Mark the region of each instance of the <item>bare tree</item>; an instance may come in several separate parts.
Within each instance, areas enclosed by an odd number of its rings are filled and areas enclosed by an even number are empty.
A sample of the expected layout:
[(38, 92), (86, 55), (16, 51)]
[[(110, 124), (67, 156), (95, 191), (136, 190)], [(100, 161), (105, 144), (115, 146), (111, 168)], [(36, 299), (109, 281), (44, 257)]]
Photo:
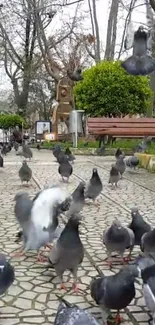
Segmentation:
[(22, 7), (22, 0), (15, 3), (11, 1), (6, 1), (4, 6), (1, 5), (0, 20), (0, 28), (1, 50), (3, 60), (6, 73), (10, 79), (13, 87), (15, 98), (15, 102), (19, 110), (20, 110), (25, 114), (28, 99), (30, 80), (31, 82), (31, 77), (36, 40), (36, 25), (31, 14), (25, 15), (25, 8), (30, 12), (31, 8), (29, 1), (25, 1), (25, 5)]
[[(101, 51), (99, 27), (97, 15), (97, 8), (96, 10), (97, 1), (95, 0), (88, 0), (89, 13), (90, 17), (92, 33), (92, 34), (87, 35), (90, 37), (85, 38), (85, 47), (87, 51), (90, 56), (96, 63), (101, 61)], [(92, 48), (89, 47), (92, 46)]]
[(119, 4), (119, 0), (112, 0), (110, 9), (108, 22), (107, 33), (106, 43), (105, 54), (104, 58), (107, 60), (113, 60), (114, 58), (115, 49), (117, 32), (117, 20)]
[[(79, 4), (83, 2), (83, 0), (72, 0), (74, 1), (60, 0), (53, 2), (46, 0), (23, 0), (18, 0), (15, 2), (12, 0), (7, 0), (0, 5), (0, 35), (1, 53), (0, 60), (3, 60), (6, 73), (10, 79), (13, 87), (15, 98), (15, 102), (18, 108), (18, 111), (25, 115), (28, 103), (31, 82), (39, 66), (44, 63), (49, 75), (57, 81), (60, 79), (62, 66), (55, 62), (52, 58), (51, 48), (60, 43), (65, 39), (70, 36), (76, 24), (76, 15)], [(53, 35), (53, 45), (49, 45), (47, 33), (53, 18), (58, 10), (60, 11), (64, 6), (75, 5), (76, 3), (77, 8), (71, 24), (67, 23), (57, 31), (57, 37)]]
[[(77, 26), (77, 22), (80, 23), (79, 18), (77, 17), (80, 4), (80, 2), (83, 0), (77, 1), (77, 5), (73, 16), (71, 20), (71, 22), (64, 22), (63, 27), (54, 34), (51, 33), (50, 37), (47, 37), (46, 32), (46, 27), (44, 19), (42, 18), (44, 11), (40, 13), (37, 9), (37, 0), (30, 0), (33, 4), (34, 14), (34, 18), (36, 22), (37, 30), (37, 37), (39, 46), (43, 59), (44, 64), (47, 71), (50, 76), (57, 82), (59, 81), (59, 80), (62, 76), (62, 62), (59, 62), (59, 54), (57, 50), (58, 46), (61, 44), (71, 36), (75, 30)], [(53, 57), (53, 52), (57, 52), (58, 55), (57, 60)], [(59, 10), (59, 3), (57, 6), (57, 10)], [(67, 1), (65, 4), (63, 1), (63, 5), (67, 5)]]

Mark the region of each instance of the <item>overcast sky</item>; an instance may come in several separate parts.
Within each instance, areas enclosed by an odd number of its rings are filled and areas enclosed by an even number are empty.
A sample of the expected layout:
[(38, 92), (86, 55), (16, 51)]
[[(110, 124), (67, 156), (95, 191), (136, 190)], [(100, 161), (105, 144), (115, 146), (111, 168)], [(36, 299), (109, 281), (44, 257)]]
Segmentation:
[[(109, 7), (109, 0), (96, 0), (97, 8), (97, 12), (99, 24), (100, 32), (100, 37), (102, 42), (103, 48), (104, 48), (106, 40), (106, 32), (108, 19)], [(3, 91), (12, 88), (9, 80), (6, 76), (4, 70), (5, 69), (0, 69), (0, 88), (1, 94), (0, 92), (0, 97), (2, 97)], [(132, 16), (132, 20), (135, 22), (146, 22), (145, 15), (145, 6), (144, 6), (137, 8), (134, 12)], [(123, 13), (124, 18), (119, 19), (118, 30), (118, 39), (121, 34), (121, 31), (123, 27), (123, 22), (126, 16), (126, 12)], [(53, 23), (55, 27), (56, 29), (56, 27), (59, 22), (59, 18), (58, 14), (56, 18), (55, 16), (55, 20)], [(70, 6), (70, 10), (69, 8), (65, 11), (65, 15), (71, 14), (73, 11)], [(87, 11), (87, 0), (84, 0), (85, 4), (82, 9)], [(90, 28), (89, 20), (85, 21), (86, 28)], [(145, 0), (137, 0), (137, 5), (144, 3)], [(135, 24), (135, 28), (137, 27)]]

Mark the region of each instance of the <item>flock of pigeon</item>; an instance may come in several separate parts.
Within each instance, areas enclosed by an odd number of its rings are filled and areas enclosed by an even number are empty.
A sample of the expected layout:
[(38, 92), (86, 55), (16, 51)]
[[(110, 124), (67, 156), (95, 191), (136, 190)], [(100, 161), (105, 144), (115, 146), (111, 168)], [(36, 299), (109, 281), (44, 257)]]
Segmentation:
[[(20, 251), (15, 253), (14, 256), (19, 256), (23, 255), (30, 250), (35, 250), (39, 253), (37, 257), (40, 262), (48, 261), (55, 271), (60, 280), (60, 289), (68, 290), (63, 278), (64, 272), (68, 269), (72, 274), (74, 279), (73, 286), (74, 293), (78, 293), (78, 269), (84, 258), (84, 247), (79, 234), (79, 226), (83, 224), (81, 212), (86, 202), (86, 199), (91, 199), (99, 210), (98, 197), (102, 191), (103, 185), (99, 175), (97, 169), (93, 168), (92, 175), (88, 183), (81, 182), (70, 196), (60, 185), (54, 185), (46, 187), (35, 195), (34, 199), (30, 199), (29, 194), (20, 192), (15, 195), (15, 216), (20, 228), (17, 234), (16, 242), (23, 241), (24, 246)], [(135, 282), (140, 281), (138, 278), (142, 279), (142, 285), (145, 301), (147, 306), (153, 314), (155, 325), (155, 231), (142, 217), (137, 208), (132, 208), (131, 213), (132, 222), (127, 226), (123, 226), (119, 220), (114, 220), (111, 226), (104, 231), (103, 236), (103, 244), (106, 249), (108, 259), (107, 262), (110, 268), (112, 267), (112, 254), (115, 253), (119, 254), (121, 258), (120, 262), (123, 263), (122, 269), (117, 273), (109, 276), (100, 275), (92, 280), (90, 284), (90, 292), (92, 297), (101, 310), (102, 318), (104, 324), (108, 324), (111, 319), (111, 309), (117, 311), (116, 317), (112, 320), (117, 324), (121, 323), (120, 311), (128, 306), (134, 298), (136, 294)], [(54, 323), (57, 325), (99, 324), (97, 320), (85, 310), (82, 309), (75, 305), (70, 304), (61, 297), (57, 297), (61, 300)], [(139, 162), (138, 158), (134, 155), (125, 160), (124, 153), (118, 148), (115, 155), (117, 161), (112, 166), (110, 172), (109, 182), (112, 186), (117, 185), (125, 170), (126, 166), (135, 169)], [(61, 176), (63, 182), (68, 181), (73, 171), (73, 165), (75, 158), (68, 147), (65, 151), (58, 145), (53, 148), (53, 154), (59, 164), (58, 168), (58, 172)], [(14, 280), (15, 276), (13, 267), (3, 254), (0, 254), (0, 294), (4, 294)], [(22, 166), (19, 171), (19, 176), (22, 182), (29, 182), (32, 176), (32, 171), (25, 159)], [(22, 150), (19, 154), (25, 158), (32, 159), (32, 152), (28, 145), (24, 144)], [(141, 250), (141, 254), (135, 259), (131, 260), (133, 248), (137, 244)], [(61, 225), (59, 221), (59, 216), (64, 212), (68, 220), (65, 225)], [(41, 247), (49, 249), (48, 257), (42, 256)], [(128, 257), (123, 257), (127, 249), (129, 252)]]

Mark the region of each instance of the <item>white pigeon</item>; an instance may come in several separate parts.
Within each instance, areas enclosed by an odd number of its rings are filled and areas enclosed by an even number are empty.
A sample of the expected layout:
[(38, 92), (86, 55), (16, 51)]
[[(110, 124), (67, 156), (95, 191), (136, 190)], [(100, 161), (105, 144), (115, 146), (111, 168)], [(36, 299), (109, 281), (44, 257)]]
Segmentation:
[[(33, 202), (31, 210), (30, 217), (26, 225), (25, 224), (26, 233), (24, 245), (24, 250), (25, 252), (29, 250), (35, 250), (39, 251), (42, 246), (50, 246), (46, 244), (53, 242), (52, 241), (57, 237), (56, 231), (58, 226), (58, 216), (61, 212), (69, 209), (71, 200), (63, 190), (60, 187), (56, 186), (55, 187), (43, 189), (36, 197)], [(39, 253), (38, 256), (38, 260), (43, 262), (43, 259)]]

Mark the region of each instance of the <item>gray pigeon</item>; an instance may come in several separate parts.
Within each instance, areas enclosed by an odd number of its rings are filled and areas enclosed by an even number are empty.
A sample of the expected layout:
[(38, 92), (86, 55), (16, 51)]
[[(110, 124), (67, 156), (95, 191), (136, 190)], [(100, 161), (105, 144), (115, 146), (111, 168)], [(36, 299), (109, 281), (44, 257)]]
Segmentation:
[(141, 216), (137, 207), (135, 207), (131, 209), (131, 214), (132, 220), (128, 227), (129, 228), (134, 232), (135, 238), (135, 245), (141, 245), (141, 239), (143, 235), (147, 232), (151, 231), (151, 226), (145, 221), (144, 220), (142, 216)]
[(152, 137), (148, 136), (149, 137), (144, 137), (143, 141), (139, 144), (138, 144), (134, 150), (135, 152), (139, 152), (144, 153), (146, 152), (148, 148), (151, 144)]
[(61, 150), (58, 154), (57, 158), (57, 162), (60, 164), (63, 163), (64, 160), (69, 161), (69, 157), (66, 155), (65, 155), (64, 151)]
[(30, 149), (28, 145), (24, 144), (23, 143), (22, 148), (23, 152), (22, 150), (22, 157), (23, 155), (26, 159), (27, 158), (31, 159), (33, 156), (32, 150)]
[[(22, 207), (23, 211), (22, 217), (18, 217), (18, 221), (19, 221), (22, 228), (24, 240), (24, 251), (16, 254), (20, 255), (24, 255), (25, 252), (29, 250), (38, 250), (38, 261), (43, 261), (46, 259), (41, 256), (41, 253), (39, 253), (39, 249), (43, 246), (49, 247), (48, 243), (51, 243), (57, 236), (55, 232), (58, 226), (58, 216), (62, 211), (66, 211), (70, 206), (70, 198), (67, 197), (65, 192), (59, 187), (51, 187), (53, 188), (48, 188), (41, 191), (38, 195), (36, 199), (32, 201), (32, 208), (30, 201), (28, 210), (28, 202), (26, 207), (24, 201)], [(16, 209), (19, 216), (20, 211)], [(31, 213), (29, 217), (29, 209)]]
[(27, 237), (28, 226), (30, 221), (31, 211), (33, 204), (33, 202), (29, 197), (28, 193), (23, 193), (19, 192), (21, 193), (17, 193), (14, 199), (16, 201), (14, 209), (14, 212), (17, 220), (20, 226), (23, 230), (18, 233), (18, 238), (23, 237), (23, 239), (26, 243)]
[(71, 196), (72, 200), (69, 211), (67, 211), (67, 215), (68, 217), (73, 214), (77, 214), (81, 212), (80, 211), (83, 209), (85, 202), (85, 192), (84, 194), (85, 188), (85, 182), (81, 181), (83, 182), (80, 182), (76, 189), (74, 191)]
[(20, 145), (16, 142), (15, 141), (13, 146), (15, 151), (18, 151), (19, 146)]
[(125, 172), (126, 166), (124, 160), (124, 155), (120, 155), (117, 159), (115, 165), (115, 166), (119, 172), (121, 176), (121, 179), (124, 172)]
[(139, 158), (135, 156), (132, 156), (128, 158), (125, 162), (127, 167), (131, 168), (132, 169), (133, 167), (134, 171), (136, 167), (137, 167), (139, 163)]
[(1, 154), (6, 156), (8, 152), (7, 147), (4, 143), (3, 146), (1, 150)]
[(93, 279), (90, 284), (90, 289), (92, 297), (101, 309), (103, 321), (104, 324), (107, 324), (107, 319), (111, 309), (117, 310), (117, 314), (115, 320), (118, 325), (122, 320), (120, 316), (120, 311), (128, 306), (135, 297), (135, 279), (139, 274), (137, 268), (137, 266), (133, 265), (128, 265), (122, 269), (116, 274), (108, 276), (104, 276), (97, 278)]
[(31, 180), (32, 176), (32, 172), (31, 168), (27, 165), (27, 163), (25, 159), (22, 164), (22, 166), (19, 171), (19, 176), (21, 180), (22, 184), (23, 182), (27, 182), (27, 183)]
[(142, 270), (141, 271), (141, 275), (143, 282), (143, 293), (146, 305), (151, 312), (152, 312), (153, 316), (153, 325), (155, 324), (155, 264), (153, 265), (148, 267)]
[(68, 156), (68, 160), (73, 163), (74, 163), (75, 157), (72, 153), (70, 149), (67, 147), (65, 151), (65, 155)]
[(155, 229), (152, 230), (144, 234), (141, 239), (141, 245), (140, 245), (142, 252), (146, 253), (150, 253), (154, 252), (155, 254)]
[(4, 166), (4, 161), (2, 156), (0, 154), (0, 167), (3, 168)]
[(84, 310), (77, 306), (73, 304), (69, 304), (68, 302), (61, 298), (61, 301), (59, 305), (54, 323), (54, 325), (99, 325), (99, 324), (95, 318), (85, 310)]
[(58, 171), (62, 178), (63, 183), (65, 181), (64, 178), (66, 178), (68, 183), (69, 179), (70, 175), (71, 176), (73, 172), (73, 168), (69, 162), (67, 156), (64, 156), (64, 157), (61, 163), (58, 168)]
[[(130, 259), (130, 256), (132, 251), (134, 247), (135, 240), (134, 235), (134, 233), (126, 227), (123, 227), (119, 221), (120, 220), (115, 220), (110, 227), (103, 232), (103, 243), (105, 246), (107, 251), (108, 259), (108, 263), (110, 266), (111, 267), (112, 266), (111, 255), (114, 251), (115, 252), (119, 253), (122, 259), (124, 265), (124, 262)], [(127, 258), (123, 258), (124, 253), (127, 248), (131, 249), (130, 250), (130, 252)]]
[(53, 149), (52, 149), (54, 157), (57, 159), (57, 158), (59, 154), (62, 150), (61, 146), (60, 145), (56, 145), (56, 147), (55, 145)]
[(0, 255), (0, 295), (4, 294), (12, 284), (14, 282), (15, 278), (15, 274), (13, 266), (7, 261), (5, 255), (1, 254)]
[(137, 256), (134, 261), (134, 264), (138, 266), (137, 267), (141, 270), (142, 270), (148, 267), (148, 266), (155, 265), (155, 254), (153, 253), (148, 253), (148, 254), (143, 256), (141, 255)]
[(76, 69), (72, 72), (68, 70), (67, 69), (67, 74), (69, 78), (73, 81), (77, 81), (76, 82), (83, 80), (82, 72), (81, 68), (78, 68)]
[(113, 188), (114, 184), (115, 186), (116, 188), (117, 186), (117, 184), (120, 179), (120, 174), (118, 170), (115, 165), (112, 165), (110, 172), (109, 183), (111, 183)]
[(105, 148), (106, 150), (105, 146), (106, 145), (102, 146), (101, 147), (96, 149), (96, 152), (98, 156), (104, 156), (105, 154)]
[(119, 147), (116, 151), (115, 156), (116, 160), (120, 155), (124, 155), (124, 154), (120, 148)]
[(97, 168), (93, 168), (92, 176), (86, 188), (85, 194), (85, 198), (92, 199), (96, 206), (99, 208), (99, 202), (95, 201), (102, 191), (103, 187), (102, 181), (101, 180), (98, 174), (98, 172)]
[(77, 273), (79, 265), (82, 263), (84, 256), (84, 247), (80, 239), (79, 234), (79, 226), (80, 222), (78, 218), (74, 215), (75, 216), (71, 216), (66, 225), (58, 240), (55, 243), (55, 244), (50, 252), (49, 256), (49, 260), (54, 267), (57, 275), (60, 277), (61, 283), (61, 288), (66, 290), (65, 283), (64, 285), (63, 278), (63, 274), (66, 270), (70, 270), (74, 277), (74, 291), (76, 292), (78, 291), (77, 282)]
[(120, 64), (129, 74), (134, 75), (147, 75), (151, 73), (155, 70), (155, 61), (151, 56), (147, 55), (148, 45), (150, 36), (148, 32), (145, 31), (143, 26), (140, 26), (136, 32), (134, 34), (134, 38), (132, 46), (133, 46), (133, 55)]

